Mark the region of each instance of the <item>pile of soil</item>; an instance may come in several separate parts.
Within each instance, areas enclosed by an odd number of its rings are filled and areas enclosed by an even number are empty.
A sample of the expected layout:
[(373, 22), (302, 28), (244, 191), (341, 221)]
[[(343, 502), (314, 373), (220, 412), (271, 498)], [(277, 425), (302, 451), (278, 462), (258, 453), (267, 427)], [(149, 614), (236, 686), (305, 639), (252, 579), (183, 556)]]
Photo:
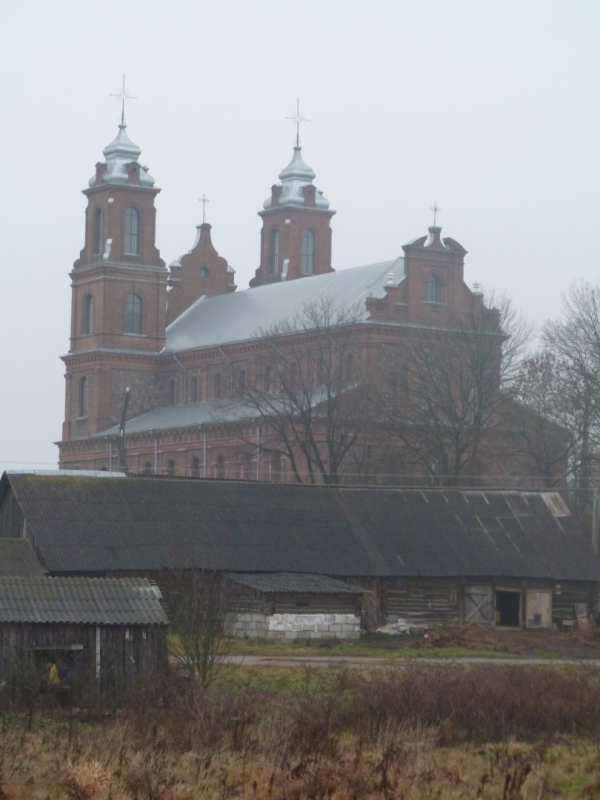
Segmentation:
[(479, 651), (500, 652), (511, 654), (520, 654), (524, 653), (524, 647), (494, 630), (478, 624), (470, 624), (462, 626), (443, 626), (432, 628), (426, 636), (411, 643), (412, 648), (426, 649), (439, 648), (462, 648)]

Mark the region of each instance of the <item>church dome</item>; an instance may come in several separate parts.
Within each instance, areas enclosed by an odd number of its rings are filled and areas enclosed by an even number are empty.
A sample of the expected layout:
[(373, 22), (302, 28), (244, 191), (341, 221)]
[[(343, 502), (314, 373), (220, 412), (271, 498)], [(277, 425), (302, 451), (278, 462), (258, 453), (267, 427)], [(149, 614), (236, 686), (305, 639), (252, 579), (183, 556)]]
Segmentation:
[[(142, 150), (131, 141), (126, 131), (127, 125), (123, 122), (119, 125), (119, 131), (116, 137), (103, 151), (107, 167), (99, 180), (95, 175), (89, 182), (89, 186), (92, 187), (103, 184), (128, 184), (128, 174), (125, 166), (138, 160)], [(155, 182), (146, 169), (142, 167), (139, 174), (139, 185), (145, 187), (153, 187)]]
[[(291, 162), (278, 174), (282, 184), (282, 192), (278, 199), (277, 206), (304, 206), (305, 200), (302, 189), (311, 184), (317, 174), (306, 163), (302, 157), (302, 147), (296, 144)], [(321, 209), (328, 209), (330, 205), (329, 201), (323, 197), (322, 193), (317, 191), (315, 201), (315, 207)], [(273, 207), (272, 197), (263, 204), (264, 209), (269, 209)]]

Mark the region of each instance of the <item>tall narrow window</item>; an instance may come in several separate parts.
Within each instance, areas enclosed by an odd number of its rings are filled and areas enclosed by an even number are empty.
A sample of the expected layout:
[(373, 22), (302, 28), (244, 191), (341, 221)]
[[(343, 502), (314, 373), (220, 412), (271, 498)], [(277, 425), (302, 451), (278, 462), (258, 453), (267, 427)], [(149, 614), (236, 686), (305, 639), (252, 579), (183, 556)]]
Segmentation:
[(176, 397), (176, 382), (174, 379), (170, 379), (168, 386), (168, 401), (169, 405), (175, 405)]
[(125, 213), (125, 255), (139, 255), (139, 213), (135, 208), (129, 207)]
[(142, 330), (142, 302), (140, 296), (136, 294), (130, 294), (127, 298), (126, 304), (125, 325), (125, 332), (132, 334), (141, 334)]
[(216, 464), (216, 477), (219, 479), (226, 479), (226, 469), (224, 456), (220, 455), (217, 459)]
[(93, 333), (94, 327), (94, 297), (90, 294), (86, 294), (84, 299), (83, 312), (83, 334), (89, 334)]
[(151, 474), (152, 472), (152, 467), (151, 463), (147, 461), (144, 465), (143, 470), (143, 474)]
[(221, 373), (217, 373), (214, 377), (213, 393), (214, 399), (222, 399), (222, 382)]
[(238, 392), (239, 396), (244, 396), (247, 384), (247, 374), (245, 369), (240, 369), (238, 377)]
[(81, 377), (78, 386), (78, 417), (88, 417), (88, 383), (86, 377)]
[(429, 277), (427, 284), (427, 302), (439, 302), (439, 285), (438, 278), (433, 275)]
[(282, 465), (281, 458), (280, 454), (277, 453), (273, 455), (271, 466), (271, 478), (272, 482), (279, 483), (282, 479)]
[(279, 230), (272, 230), (270, 236), (269, 270), (269, 274), (277, 274), (279, 270)]
[(100, 255), (102, 251), (102, 211), (100, 208), (96, 208), (94, 212), (93, 225), (93, 232), (92, 243), (93, 255)]
[(175, 461), (173, 460), (169, 460), (167, 466), (167, 475), (170, 476), (175, 476), (176, 474), (176, 468)]
[(289, 366), (288, 375), (288, 383), (290, 388), (294, 389), (296, 386), (298, 378), (298, 365), (296, 361), (292, 361)]
[(198, 457), (193, 457), (191, 464), (191, 477), (196, 478), (200, 478), (200, 461)]
[(264, 384), (264, 391), (268, 392), (272, 391), (273, 387), (272, 373), (272, 369), (270, 365), (266, 365), (264, 371), (264, 376), (263, 380)]
[(302, 237), (302, 273), (306, 275), (314, 274), (314, 233), (310, 230), (304, 230)]
[(199, 398), (198, 383), (198, 379), (196, 376), (192, 376), (190, 384), (190, 402), (198, 402)]
[(348, 384), (352, 382), (353, 378), (353, 354), (349, 353), (346, 357), (345, 366), (345, 382)]

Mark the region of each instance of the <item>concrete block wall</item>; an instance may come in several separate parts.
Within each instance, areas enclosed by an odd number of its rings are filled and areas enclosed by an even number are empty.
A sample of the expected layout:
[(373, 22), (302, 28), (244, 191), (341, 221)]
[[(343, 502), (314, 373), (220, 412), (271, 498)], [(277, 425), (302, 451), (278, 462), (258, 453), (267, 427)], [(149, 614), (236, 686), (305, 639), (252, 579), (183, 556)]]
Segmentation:
[(292, 640), (299, 639), (358, 639), (360, 634), (360, 620), (358, 616), (351, 614), (274, 614), (270, 616), (253, 612), (228, 615), (227, 634), (234, 637), (249, 638), (262, 638)]

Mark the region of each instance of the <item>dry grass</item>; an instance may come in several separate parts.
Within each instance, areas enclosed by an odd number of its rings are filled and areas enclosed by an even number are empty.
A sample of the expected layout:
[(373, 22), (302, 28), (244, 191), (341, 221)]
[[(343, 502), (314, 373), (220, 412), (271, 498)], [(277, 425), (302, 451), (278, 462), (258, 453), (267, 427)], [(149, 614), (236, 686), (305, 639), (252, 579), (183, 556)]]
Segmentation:
[(242, 798), (271, 798), (275, 800), (359, 800), (403, 798), (499, 798), (600, 797), (600, 694), (600, 680), (596, 671), (504, 666), (466, 668), (413, 666), (369, 673), (335, 670), (308, 670), (274, 679), (269, 671), (234, 671), (206, 690), (174, 679), (159, 690), (137, 692), (127, 708), (111, 716), (96, 708), (73, 714), (55, 709), (40, 710), (31, 732), (24, 731), (27, 716), (5, 707), (0, 736), (0, 800), (174, 800)]

